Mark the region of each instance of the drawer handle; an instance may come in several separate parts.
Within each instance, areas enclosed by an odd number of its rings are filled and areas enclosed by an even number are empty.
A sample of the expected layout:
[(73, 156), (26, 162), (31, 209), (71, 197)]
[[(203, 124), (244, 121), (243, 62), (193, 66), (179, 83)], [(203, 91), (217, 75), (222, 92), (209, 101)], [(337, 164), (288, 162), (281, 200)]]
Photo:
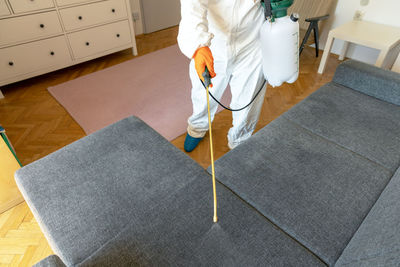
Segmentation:
[(116, 34), (116, 37), (119, 38), (120, 36), (120, 34)]
[(112, 12), (115, 13), (115, 9), (113, 7)]
[(91, 44), (88, 42), (86, 42), (86, 46), (89, 46)]
[(9, 64), (9, 66), (13, 66), (15, 64), (11, 61), (7, 64)]
[(40, 24), (40, 28), (44, 28), (46, 26), (44, 24)]
[(81, 20), (82, 20), (82, 16), (78, 16), (78, 19)]
[(52, 51), (51, 50), (50, 55), (53, 55), (51, 56), (55, 55), (54, 51)]

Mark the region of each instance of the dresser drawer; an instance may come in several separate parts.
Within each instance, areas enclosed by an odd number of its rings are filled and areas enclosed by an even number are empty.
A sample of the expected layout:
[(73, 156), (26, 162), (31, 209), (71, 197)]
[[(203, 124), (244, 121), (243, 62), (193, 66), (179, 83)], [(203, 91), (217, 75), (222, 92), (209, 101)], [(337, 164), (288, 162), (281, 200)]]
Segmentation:
[(131, 43), (131, 37), (129, 24), (127, 20), (122, 21), (101, 26), (73, 33), (68, 35), (69, 41), (76, 59), (82, 58), (115, 48), (121, 46)]
[(10, 15), (11, 13), (5, 1), (6, 0), (0, 0), (0, 17)]
[(71, 62), (71, 58), (64, 35), (39, 41), (29, 43), (7, 48), (0, 49), (0, 78), (1, 80), (36, 71), (46, 68), (63, 64), (67, 64)]
[(56, 0), (58, 6), (63, 6), (75, 4), (84, 3), (92, 0)]
[(125, 2), (121, 0), (108, 0), (110, 1), (99, 2), (86, 5), (69, 8), (64, 9), (60, 10), (61, 17), (66, 30), (72, 30), (77, 29), (88, 26), (123, 18), (127, 17)]
[(15, 13), (19, 13), (32, 11), (50, 8), (54, 7), (54, 4), (52, 0), (9, 0), (9, 4), (10, 3), (12, 8)]
[(57, 34), (62, 33), (62, 29), (56, 11), (51, 11), (53, 12), (48, 12), (30, 15), (23, 16), (12, 18), (0, 20), (0, 45), (11, 44), (17, 42), (30, 40), (36, 38), (49, 36)]

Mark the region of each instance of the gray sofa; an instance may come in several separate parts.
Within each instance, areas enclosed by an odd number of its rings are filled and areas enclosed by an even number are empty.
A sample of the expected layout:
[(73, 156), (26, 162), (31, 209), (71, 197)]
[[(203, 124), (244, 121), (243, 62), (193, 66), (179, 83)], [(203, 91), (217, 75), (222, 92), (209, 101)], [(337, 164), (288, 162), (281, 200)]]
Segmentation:
[(212, 224), (212, 192), (210, 174), (137, 118), (131, 117), (111, 125), (19, 170), (16, 174), (17, 184), (56, 254), (39, 262), (37, 266), (330, 266), (400, 266), (400, 146), (400, 75), (354, 61), (347, 61), (339, 66), (332, 81), (258, 132), (247, 141), (215, 162), (219, 211), (219, 223)]

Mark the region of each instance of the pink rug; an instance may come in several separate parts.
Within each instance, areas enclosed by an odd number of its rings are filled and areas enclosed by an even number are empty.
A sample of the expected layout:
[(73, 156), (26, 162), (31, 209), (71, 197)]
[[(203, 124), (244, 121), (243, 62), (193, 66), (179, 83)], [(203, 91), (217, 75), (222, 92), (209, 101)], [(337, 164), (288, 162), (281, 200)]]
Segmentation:
[[(188, 73), (189, 61), (180, 51), (176, 45), (142, 56), (111, 67), (47, 89), (60, 102), (87, 134), (89, 134), (126, 117), (133, 115), (139, 117), (168, 140), (172, 140), (186, 132), (187, 118), (192, 114), (192, 107), (190, 95), (191, 84)], [(230, 102), (230, 90), (226, 90), (222, 102), (226, 104)]]

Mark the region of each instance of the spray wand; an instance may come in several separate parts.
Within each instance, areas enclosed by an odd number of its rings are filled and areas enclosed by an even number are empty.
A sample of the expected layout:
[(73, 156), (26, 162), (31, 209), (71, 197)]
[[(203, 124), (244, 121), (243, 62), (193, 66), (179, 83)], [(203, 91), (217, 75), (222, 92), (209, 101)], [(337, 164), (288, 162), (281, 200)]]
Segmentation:
[(208, 119), (209, 124), (210, 146), (211, 161), (212, 173), (213, 186), (214, 206), (214, 214), (213, 221), (216, 222), (218, 221), (217, 214), (217, 201), (216, 192), (215, 171), (214, 164), (213, 149), (212, 132), (210, 107), (210, 103), (209, 96), (210, 96), (221, 106), (225, 109), (233, 112), (240, 111), (246, 108), (251, 105), (256, 98), (264, 87), (266, 82), (265, 78), (263, 83), (251, 101), (246, 105), (240, 108), (236, 109), (232, 109), (225, 106), (216, 99), (209, 91), (209, 87), (211, 84), (211, 77), (208, 69), (205, 66), (205, 70), (202, 75), (204, 79), (204, 83), (201, 79), (201, 81), (203, 85), (206, 90), (207, 97)]
[(216, 186), (215, 173), (214, 162), (213, 151), (212, 130), (211, 115), (210, 110), (209, 91), (209, 87), (211, 83), (211, 76), (206, 66), (205, 70), (202, 75), (204, 79), (204, 85), (206, 89), (207, 98), (208, 118), (209, 126), (210, 146), (211, 161), (212, 173), (213, 193), (214, 203), (214, 213), (213, 220), (215, 224), (218, 221), (217, 212), (217, 205)]

